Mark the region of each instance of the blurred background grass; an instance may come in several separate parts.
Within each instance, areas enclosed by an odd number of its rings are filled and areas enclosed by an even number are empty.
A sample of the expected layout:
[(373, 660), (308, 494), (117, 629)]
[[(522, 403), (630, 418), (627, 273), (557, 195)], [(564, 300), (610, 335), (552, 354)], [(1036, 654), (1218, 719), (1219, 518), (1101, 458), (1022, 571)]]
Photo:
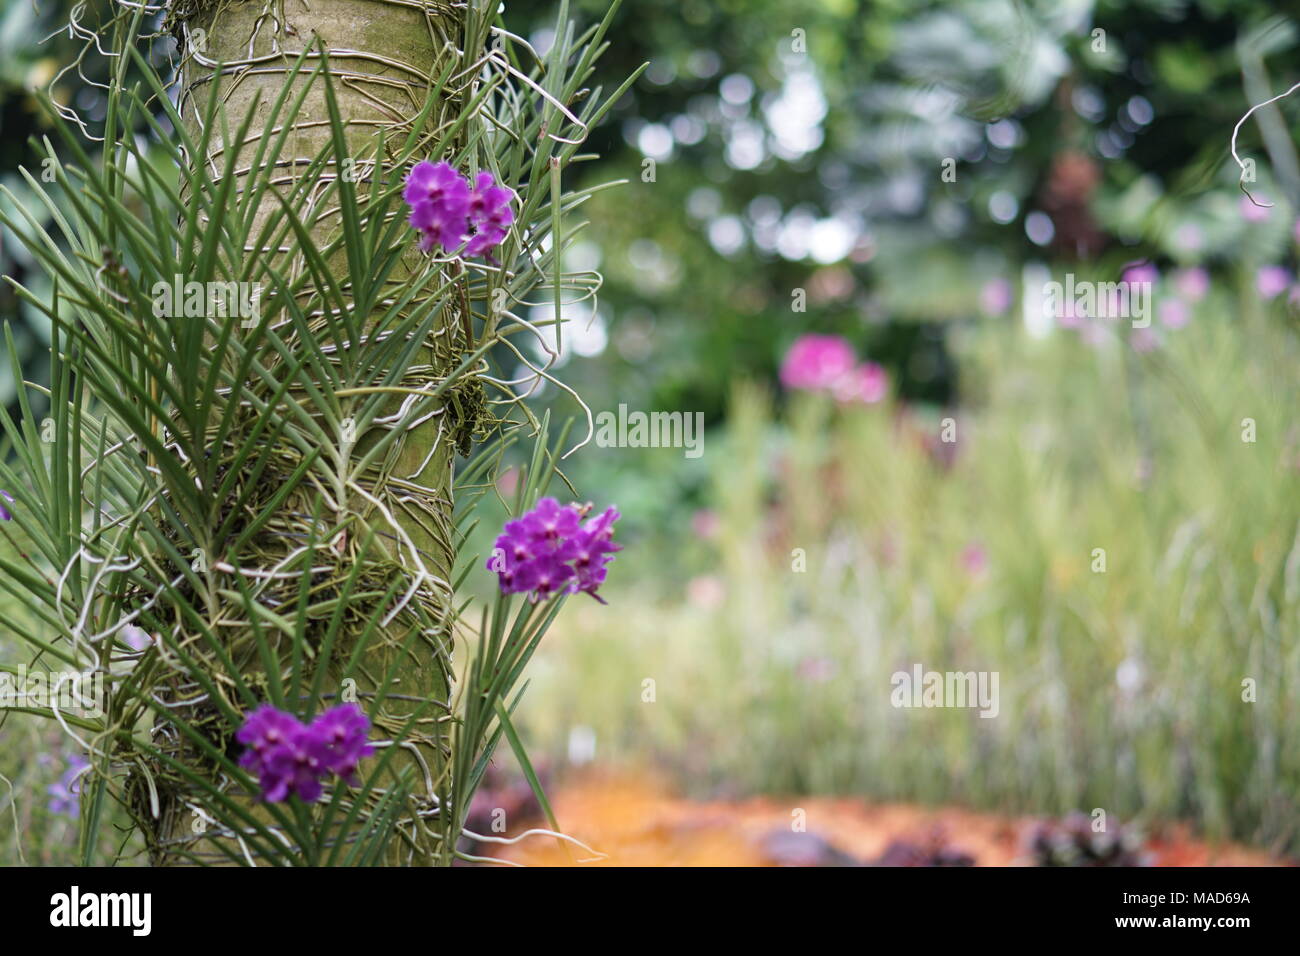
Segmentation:
[[(1203, 832), (1296, 853), (1300, 764), (1296, 693), (1300, 548), (1296, 216), (1300, 203), (1296, 96), (1258, 113), (1242, 128), (1241, 153), (1257, 161), (1256, 208), (1241, 193), (1228, 137), (1248, 107), (1296, 83), (1297, 22), (1265, 0), (683, 0), (669, 17), (653, 0), (624, 0), (597, 83), (612, 84), (647, 59), (649, 70), (591, 140), (590, 182), (629, 180), (592, 198), (566, 266), (606, 276), (598, 302), (571, 306), (558, 372), (593, 408), (702, 412), (709, 429), (699, 459), (678, 450), (586, 447), (567, 461), (580, 496), (624, 511), (605, 606), (573, 600), (540, 654), (520, 718), (530, 742), (554, 769), (594, 760), (650, 767), (692, 794), (829, 793), (1041, 813), (1100, 807), (1126, 820), (1190, 819)], [(64, 31), (71, 3), (0, 0), (0, 181), (22, 196), (28, 137), (49, 133), (32, 95), (77, 54)], [(57, 733), (11, 713), (0, 726), (0, 861), (72, 861), (75, 831), (47, 804), (68, 757)], [(1125, 265), (1142, 259), (1160, 268), (1152, 334), (1100, 322), (1075, 329), (1041, 319), (1035, 298), (1048, 278), (1117, 279)], [(839, 335), (889, 372), (890, 398), (866, 407), (781, 390), (775, 373), (791, 342), (807, 331)], [(912, 667), (1000, 673), (1000, 715), (890, 707), (890, 674)], [(0, 401), (16, 409), (15, 357), (29, 380), (41, 381), (49, 326), (0, 286), (0, 316), (12, 327), (16, 355), (0, 354)], [(556, 6), (544, 0), (508, 0), (503, 23), (545, 51)], [(54, 90), (93, 126), (103, 95), (70, 73)], [(20, 236), (2, 235), (0, 271), (40, 289)], [(0, 662), (21, 664), (4, 628), (26, 614), (21, 603), (0, 598)], [(553, 386), (533, 398), (560, 418), (580, 411)], [(1203, 299), (1180, 289), (1191, 269), (1210, 279)], [(569, 8), (590, 22), (605, 0), (575, 0)], [(89, 57), (83, 72), (102, 78), (104, 63)], [(500, 515), (484, 515), (480, 549)], [(1184, 307), (1185, 327), (1161, 307)]]
[[(611, 579), (609, 608), (572, 606), (539, 656), (526, 720), (560, 763), (571, 739), (597, 738), (597, 756), (670, 772), (696, 792), (834, 793), (1043, 813), (1099, 807), (1125, 820), (1193, 819), (1207, 832), (1282, 849), (1295, 846), (1300, 756), (1296, 746), (1297, 613), (1300, 606), (1300, 433), (1294, 428), (1296, 342), (1266, 319), (1248, 336), (1209, 316), (1157, 357), (1139, 356), (1115, 340), (1093, 348), (1076, 339), (1028, 340), (1014, 328), (963, 336), (959, 351), (973, 398), (953, 413), (959, 440), (947, 454), (934, 442), (938, 424), (897, 406), (836, 408), (823, 398), (803, 397), (774, 419), (771, 394), (749, 383), (734, 389), (726, 433), (706, 455), (713, 476), (703, 507), (631, 545)], [(973, 710), (898, 710), (890, 705), (890, 675), (918, 663), (928, 669), (1000, 673), (1000, 713), (988, 720)], [(1256, 419), (1258, 441), (1242, 442), (1242, 418)], [(1255, 703), (1243, 702), (1246, 678), (1255, 684)], [(1096, 571), (1095, 549), (1105, 549), (1105, 572)], [(654, 680), (654, 702), (645, 700), (644, 680)]]

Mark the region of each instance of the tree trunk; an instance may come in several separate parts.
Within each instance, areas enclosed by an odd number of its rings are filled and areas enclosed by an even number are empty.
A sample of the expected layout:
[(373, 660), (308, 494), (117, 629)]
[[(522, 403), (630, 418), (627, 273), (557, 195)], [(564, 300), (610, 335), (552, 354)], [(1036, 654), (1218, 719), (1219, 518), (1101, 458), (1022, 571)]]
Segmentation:
[[(224, 123), (214, 130), (207, 160), (216, 170), (224, 163), (222, 129), (233, 136), (250, 111), (257, 111), (238, 165), (239, 182), (246, 180), (258, 140), (277, 131), (266, 120), (297, 56), (319, 40), (329, 51), (329, 67), (359, 188), (372, 176), (391, 182), (402, 170), (368, 168), (380, 131), (391, 146), (403, 142), (431, 93), (432, 82), (465, 43), (464, 9), (427, 0), (287, 0), (282, 4), (206, 1), (177, 24), (189, 44), (179, 107), (188, 132), (197, 142), (212, 83), (217, 83)], [(381, 684), (389, 695), (375, 717), (375, 738), (396, 737), (418, 699), (431, 697), (442, 703), (426, 711), (399, 762), (414, 770), (412, 811), (431, 811), (437, 787), (427, 784), (439, 762), (437, 748), (445, 748), (450, 688), (451, 635), (446, 624), (453, 564), (452, 477), (456, 441), (451, 402), (400, 440), (396, 466), (377, 473), (374, 467), (353, 477), (366, 493), (331, 497), (330, 506), (362, 515), (364, 525), (380, 531), (378, 550), (362, 555), (357, 534), (333, 543), (349, 560), (373, 563), (380, 592), (392, 581), (382, 579), (386, 565), (396, 576), (418, 559), (432, 576), (431, 593), (445, 626), (435, 635), (400, 615), (369, 643), (357, 681), (357, 697), (364, 708)], [(324, 83), (313, 82), (282, 151), (265, 159), (276, 164), (277, 187), (284, 196), (331, 139)], [(194, 834), (194, 805), (179, 794), (165, 798), (158, 832), (149, 841), (157, 864), (175, 864), (190, 855), (212, 860), (211, 835)], [(448, 373), (465, 349), (460, 312), (448, 306), (416, 360), (428, 382)], [(284, 554), (300, 541), (323, 497), (306, 483), (283, 503), (284, 518), (260, 537), (282, 533)], [(437, 854), (413, 812), (407, 812), (384, 861), (392, 865), (433, 863)], [(306, 267), (291, 234), (278, 249), (244, 249), (245, 256), (263, 257), (284, 273), (297, 274)], [(340, 436), (337, 454), (343, 471), (380, 438), (381, 430)], [(340, 234), (337, 213), (312, 226), (313, 239), (320, 247)], [(399, 286), (428, 263), (413, 245), (393, 283)], [(438, 130), (460, 105), (450, 99), (436, 105), (425, 128)], [(329, 269), (346, 293), (349, 276), (346, 251), (329, 256)], [(348, 658), (357, 631), (340, 635), (332, 676)], [(260, 204), (252, 234), (281, 207), (270, 194)], [(293, 82), (301, 89), (320, 60), (317, 52)], [(321, 184), (348, 171), (332, 161), (318, 178)], [(390, 513), (409, 539), (382, 532)], [(348, 688), (335, 685), (326, 689), (346, 699)], [(234, 564), (241, 557), (218, 554), (213, 559)], [(330, 342), (340, 350), (356, 348), (357, 343)], [(398, 413), (402, 399), (394, 399), (388, 413)], [(368, 615), (359, 607), (356, 621)]]

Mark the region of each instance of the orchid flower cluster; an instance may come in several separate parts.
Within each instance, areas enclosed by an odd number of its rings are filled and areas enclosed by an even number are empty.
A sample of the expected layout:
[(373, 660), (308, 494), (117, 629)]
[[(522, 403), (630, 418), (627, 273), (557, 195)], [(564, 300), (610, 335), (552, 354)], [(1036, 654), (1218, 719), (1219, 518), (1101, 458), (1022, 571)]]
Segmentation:
[(563, 507), (553, 498), (546, 497), (539, 500), (533, 510), (505, 524), (487, 564), (488, 569), (497, 572), (503, 593), (529, 593), (534, 602), (559, 593), (587, 593), (605, 603), (595, 592), (606, 579), (607, 566), (621, 546), (613, 542), (614, 524), (621, 514), (612, 506), (599, 515), (583, 521), (592, 506), (572, 504)]
[(795, 341), (784, 358), (780, 372), (781, 384), (790, 389), (829, 393), (842, 402), (876, 403), (884, 398), (888, 390), (888, 375), (881, 366), (871, 361), (859, 363), (851, 344), (841, 337), (829, 335), (805, 334)]
[(0, 488), (0, 496), (5, 500), (0, 500), (0, 520), (7, 521), (11, 521), (14, 517), (5, 504), (6, 499), (10, 504), (15, 503), (15, 500), (9, 492)]
[(235, 738), (247, 748), (238, 763), (258, 777), (263, 800), (273, 803), (283, 801), (292, 793), (305, 802), (314, 802), (322, 795), (322, 778), (333, 773), (352, 786), (358, 785), (355, 775), (360, 759), (372, 755), (374, 747), (368, 743), (369, 721), (356, 703), (347, 703), (323, 712), (308, 726), (292, 715), (265, 704), (249, 714)]
[(403, 197), (411, 209), (409, 222), (420, 234), (419, 248), (426, 253), (441, 247), (449, 254), (463, 253), (467, 257), (486, 255), (503, 241), (515, 217), (511, 204), (516, 197), (512, 189), (497, 185), (491, 172), (479, 171), (472, 186), (447, 162), (432, 163), (426, 160), (416, 164), (407, 179)]

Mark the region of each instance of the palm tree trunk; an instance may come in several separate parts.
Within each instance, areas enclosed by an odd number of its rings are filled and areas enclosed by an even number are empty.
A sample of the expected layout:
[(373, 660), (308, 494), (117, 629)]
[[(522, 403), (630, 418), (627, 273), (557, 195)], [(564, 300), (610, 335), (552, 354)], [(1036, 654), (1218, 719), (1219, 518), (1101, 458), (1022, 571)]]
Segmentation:
[[(432, 82), (464, 43), (464, 9), (431, 0), (290, 0), (277, 4), (239, 1), (202, 3), (178, 25), (192, 55), (184, 66), (180, 110), (189, 134), (198, 142), (212, 82), (217, 84), (223, 122), (213, 133), (207, 161), (219, 168), (223, 160), (222, 130), (232, 136), (252, 110), (256, 115), (238, 165), (240, 181), (252, 174), (248, 168), (258, 138), (278, 132), (266, 121), (298, 55), (318, 41), (328, 51), (331, 77), (359, 181), (373, 176), (392, 181), (401, 171), (367, 168), (381, 131), (387, 143), (403, 140), (431, 94)], [(331, 497), (333, 508), (362, 515), (363, 525), (379, 530), (379, 550), (362, 555), (356, 533), (334, 543), (354, 561), (369, 561), (380, 576), (386, 566), (398, 573), (418, 558), (428, 572), (446, 621), (453, 561), (452, 474), (455, 451), (450, 407), (403, 436), (394, 467), (352, 475), (363, 492)], [(397, 735), (418, 699), (432, 697), (443, 704), (426, 711), (402, 757), (414, 777), (413, 811), (431, 810), (436, 749), (445, 747), (450, 679), (451, 629), (433, 635), (399, 616), (367, 646), (357, 678), (356, 694), (364, 707), (381, 684), (388, 695), (375, 718), (377, 738)], [(280, 155), (268, 155), (284, 194), (331, 140), (324, 83), (312, 83)], [(178, 863), (173, 847), (207, 858), (202, 839), (191, 836), (191, 807), (176, 799), (164, 812), (152, 849), (155, 863)], [(417, 358), (432, 379), (452, 368), (465, 346), (460, 312), (448, 307)], [(388, 852), (389, 864), (432, 863), (437, 852), (410, 813)], [(306, 484), (283, 503), (284, 520), (273, 524), (288, 535), (320, 506), (322, 495)], [(278, 249), (244, 249), (245, 256), (262, 257), (290, 274), (305, 267), (290, 234)], [(376, 432), (339, 438), (339, 469), (343, 472), (380, 437)], [(312, 227), (312, 238), (320, 247), (339, 235), (339, 216), (325, 214)], [(347, 253), (341, 249), (329, 258), (330, 271), (346, 293), (349, 279)], [(436, 105), (426, 126), (438, 130), (460, 105), (450, 98)], [(269, 194), (259, 207), (252, 234), (281, 207)], [(412, 247), (400, 283), (428, 262)], [(335, 654), (338, 663), (347, 660), (355, 634), (343, 634)], [(322, 184), (351, 171), (332, 161), (318, 178)], [(319, 53), (291, 83), (307, 85)], [(382, 530), (396, 522), (409, 540)], [(355, 348), (358, 343), (332, 342), (339, 350)], [(398, 413), (401, 400), (395, 398), (389, 412)], [(312, 308), (327, 308), (317, 295)], [(346, 686), (332, 690), (346, 698)], [(389, 581), (374, 581), (381, 592)]]

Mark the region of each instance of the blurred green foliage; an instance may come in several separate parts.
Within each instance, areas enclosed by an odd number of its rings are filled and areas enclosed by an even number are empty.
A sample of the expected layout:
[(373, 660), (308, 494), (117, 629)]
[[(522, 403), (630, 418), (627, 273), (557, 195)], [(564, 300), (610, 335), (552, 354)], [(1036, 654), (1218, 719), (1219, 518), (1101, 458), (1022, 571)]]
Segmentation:
[[(593, 142), (592, 181), (622, 175), (630, 185), (601, 195), (585, 210), (594, 223), (574, 257), (606, 275), (590, 357), (566, 365), (566, 376), (596, 409), (624, 400), (634, 407), (700, 410), (720, 422), (728, 384), (737, 374), (771, 377), (788, 342), (803, 331), (836, 331), (890, 368), (904, 398), (943, 405), (957, 399), (960, 388), (946, 345), (951, 326), (989, 320), (978, 305), (981, 286), (998, 277), (1018, 285), (1027, 260), (1069, 269), (1082, 262), (1116, 279), (1124, 263), (1143, 258), (1224, 268), (1243, 261), (1291, 263), (1291, 210), (1297, 207), (1294, 148), (1285, 139), (1264, 144), (1254, 120), (1244, 127), (1240, 150), (1258, 161), (1258, 193), (1279, 204), (1269, 229), (1248, 228), (1239, 212), (1238, 170), (1228, 153), (1230, 130), (1250, 105), (1295, 83), (1296, 25), (1265, 0), (1153, 0), (1146, 2), (951, 0), (944, 2), (685, 2), (670, 17), (648, 0), (629, 0), (618, 14), (619, 39), (605, 67), (612, 79), (645, 59), (651, 67)], [(511, 25), (544, 46), (548, 3), (510, 3)], [(1025, 227), (1035, 213), (1052, 221), (1052, 238), (1034, 242)], [(807, 290), (807, 312), (791, 311), (795, 289)], [(1296, 116), (1300, 98), (1278, 104), (1282, 120)], [(941, 178), (944, 159), (955, 160), (956, 182)], [(655, 159), (654, 182), (643, 182), (645, 159)], [(596, 12), (602, 0), (583, 0), (577, 6)]]

